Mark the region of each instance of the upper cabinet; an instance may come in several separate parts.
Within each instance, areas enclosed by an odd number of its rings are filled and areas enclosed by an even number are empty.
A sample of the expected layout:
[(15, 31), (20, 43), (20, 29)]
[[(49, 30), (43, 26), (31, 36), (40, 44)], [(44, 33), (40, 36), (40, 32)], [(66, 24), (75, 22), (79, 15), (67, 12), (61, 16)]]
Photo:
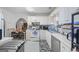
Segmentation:
[(49, 23), (52, 24), (57, 25), (59, 18), (59, 9), (57, 7), (49, 16)]
[(49, 18), (48, 16), (32, 16), (30, 17), (29, 15), (28, 20), (29, 23), (34, 22), (40, 22), (40, 25), (45, 25), (49, 24), (49, 20), (48, 22)]
[(71, 15), (76, 12), (77, 12), (79, 8), (77, 7), (61, 7), (57, 8), (49, 15), (52, 16), (56, 15), (57, 17), (56, 18), (59, 23), (59, 24), (70, 23), (71, 21)]
[(59, 21), (61, 24), (66, 23), (70, 23), (71, 21), (71, 17), (73, 13), (77, 12), (77, 9), (79, 8), (75, 7), (62, 7), (60, 8), (59, 9)]

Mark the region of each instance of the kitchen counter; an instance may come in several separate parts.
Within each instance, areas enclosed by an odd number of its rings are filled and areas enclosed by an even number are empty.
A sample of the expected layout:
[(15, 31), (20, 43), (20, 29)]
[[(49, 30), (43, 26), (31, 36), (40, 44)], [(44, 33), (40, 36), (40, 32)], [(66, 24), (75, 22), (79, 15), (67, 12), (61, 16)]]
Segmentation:
[(71, 45), (71, 41), (68, 40), (65, 35), (63, 35), (59, 33), (51, 33), (51, 35), (52, 35), (59, 40), (65, 44), (70, 47)]
[[(50, 48), (52, 49), (53, 47), (52, 43), (53, 39), (56, 40), (60, 41), (60, 44), (59, 42), (60, 45), (59, 44), (60, 47), (60, 51), (63, 52), (70, 52), (71, 50), (71, 41), (68, 40), (66, 36), (61, 34), (62, 33), (54, 32), (52, 33), (48, 31), (46, 31), (47, 35), (46, 33), (46, 39), (48, 43)], [(51, 38), (52, 35), (52, 40)], [(55, 44), (57, 44), (56, 42)], [(56, 47), (55, 46), (55, 48), (56, 48)]]

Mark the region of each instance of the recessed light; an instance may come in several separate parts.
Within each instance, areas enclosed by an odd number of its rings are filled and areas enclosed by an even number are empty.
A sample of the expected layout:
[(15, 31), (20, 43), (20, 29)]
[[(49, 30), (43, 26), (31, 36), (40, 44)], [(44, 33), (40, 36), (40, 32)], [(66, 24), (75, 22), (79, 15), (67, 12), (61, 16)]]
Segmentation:
[(35, 11), (33, 7), (27, 7), (26, 10), (31, 12)]

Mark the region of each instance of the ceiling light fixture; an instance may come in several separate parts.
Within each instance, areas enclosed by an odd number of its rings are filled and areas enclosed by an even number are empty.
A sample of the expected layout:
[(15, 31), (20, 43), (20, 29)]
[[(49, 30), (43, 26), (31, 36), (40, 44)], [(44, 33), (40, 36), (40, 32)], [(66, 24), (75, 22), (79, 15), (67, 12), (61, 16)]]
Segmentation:
[(27, 7), (26, 10), (31, 12), (35, 11), (33, 7)]

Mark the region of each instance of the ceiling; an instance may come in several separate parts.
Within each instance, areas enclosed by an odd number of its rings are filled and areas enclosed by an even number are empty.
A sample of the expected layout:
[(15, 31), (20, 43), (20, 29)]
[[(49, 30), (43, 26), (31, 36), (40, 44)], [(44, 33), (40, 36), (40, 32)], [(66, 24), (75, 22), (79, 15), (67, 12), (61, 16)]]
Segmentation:
[(21, 13), (28, 14), (28, 16), (37, 16), (35, 15), (40, 16), (38, 15), (42, 16), (46, 16), (50, 14), (55, 8), (56, 7), (3, 7), (3, 9), (5, 9), (11, 12), (15, 13), (19, 13), (23, 14)]

